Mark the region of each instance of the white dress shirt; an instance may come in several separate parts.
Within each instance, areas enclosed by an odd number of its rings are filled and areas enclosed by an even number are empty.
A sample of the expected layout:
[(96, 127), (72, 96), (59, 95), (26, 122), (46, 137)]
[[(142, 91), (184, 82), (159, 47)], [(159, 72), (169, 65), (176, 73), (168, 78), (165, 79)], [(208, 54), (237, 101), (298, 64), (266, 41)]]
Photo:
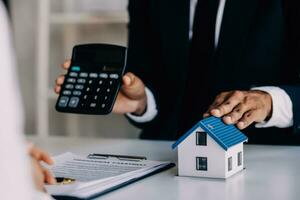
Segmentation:
[(0, 1), (0, 79), (0, 89), (1, 93), (0, 106), (0, 157), (1, 161), (0, 168), (0, 181), (1, 199), (9, 200), (8, 199), (36, 200), (51, 199), (46, 195), (35, 191), (33, 184), (29, 162), (27, 155), (27, 150), (23, 133), (23, 115), (19, 88), (17, 83), (18, 81), (16, 74), (14, 51), (12, 45), (10, 27), (9, 28), (8, 18), (4, 7), (2, 1)]
[[(278, 87), (272, 87), (257, 87), (252, 89), (264, 91), (270, 94), (272, 98), (272, 106), (273, 110), (272, 115), (269, 121), (261, 123), (257, 123), (255, 127), (262, 128), (271, 127), (273, 126), (283, 128), (289, 127), (293, 125), (293, 121), (292, 102), (288, 95), (285, 91)], [(147, 95), (147, 100), (148, 106), (146, 112), (141, 116), (134, 116), (130, 114), (127, 114), (128, 117), (137, 122), (141, 123), (150, 121), (154, 119), (157, 114), (156, 103), (153, 95), (150, 90), (146, 89), (148, 90)], [(221, 27), (226, 0), (220, 0), (219, 6), (216, 19), (215, 38), (215, 46), (217, 49), (220, 34), (221, 30)], [(195, 12), (196, 7), (198, 0), (191, 0), (190, 7), (190, 27), (189, 36), (191, 40), (193, 33), (193, 24)]]

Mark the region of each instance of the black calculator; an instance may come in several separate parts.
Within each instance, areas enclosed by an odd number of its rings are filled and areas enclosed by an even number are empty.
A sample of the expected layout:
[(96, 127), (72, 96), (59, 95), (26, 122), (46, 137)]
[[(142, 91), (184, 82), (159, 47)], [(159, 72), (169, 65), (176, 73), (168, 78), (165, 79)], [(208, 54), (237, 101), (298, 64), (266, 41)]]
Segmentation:
[(106, 44), (86, 44), (84, 45), (78, 45), (74, 47), (72, 56), (71, 65), (67, 73), (58, 99), (56, 105), (56, 110), (60, 112), (83, 114), (88, 114), (103, 115), (111, 113), (117, 96), (122, 83), (122, 79), (125, 69), (127, 51), (125, 47)]

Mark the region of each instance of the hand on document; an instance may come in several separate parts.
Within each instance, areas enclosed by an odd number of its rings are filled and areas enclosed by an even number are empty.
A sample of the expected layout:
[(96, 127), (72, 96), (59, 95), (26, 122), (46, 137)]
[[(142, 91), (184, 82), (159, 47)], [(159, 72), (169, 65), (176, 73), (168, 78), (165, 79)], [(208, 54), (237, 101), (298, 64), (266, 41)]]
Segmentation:
[(35, 185), (38, 190), (42, 191), (46, 190), (44, 188), (45, 183), (50, 184), (55, 184), (56, 182), (55, 178), (49, 170), (44, 168), (41, 164), (40, 162), (43, 162), (49, 165), (53, 165), (54, 163), (49, 154), (42, 150), (36, 147), (32, 144), (29, 144), (28, 149), (29, 153), (31, 157), (31, 161), (33, 169), (33, 178)]

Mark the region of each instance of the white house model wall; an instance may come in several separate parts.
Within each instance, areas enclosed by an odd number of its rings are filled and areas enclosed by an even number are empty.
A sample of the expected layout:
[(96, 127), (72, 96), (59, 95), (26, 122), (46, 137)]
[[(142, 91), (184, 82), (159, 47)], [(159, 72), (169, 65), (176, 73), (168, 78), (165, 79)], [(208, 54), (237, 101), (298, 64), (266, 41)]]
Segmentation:
[[(192, 133), (178, 146), (178, 172), (179, 176), (207, 177), (214, 178), (227, 178), (239, 171), (243, 170), (243, 143), (240, 143), (230, 148), (226, 151), (213, 139), (207, 134), (207, 145), (205, 146), (196, 145), (196, 132), (204, 132), (200, 127)], [(196, 157), (207, 157), (207, 171), (197, 170), (197, 164)], [(241, 164), (242, 165), (238, 166), (238, 153), (241, 152)], [(231, 170), (228, 170), (229, 165), (228, 160), (231, 156)]]
[(233, 175), (242, 170), (243, 170), (244, 166), (243, 144), (248, 140), (247, 136), (242, 133), (235, 125), (228, 125), (223, 122), (221, 118), (211, 116), (200, 121), (178, 139), (171, 147), (178, 150), (178, 172), (179, 176), (205, 177), (214, 178), (223, 178), (225, 179)]
[[(226, 151), (225, 152), (225, 168), (226, 166), (225, 174), (225, 178), (227, 178), (244, 169), (244, 163), (243, 159), (244, 155), (243, 148), (243, 143), (240, 143), (230, 148)], [(232, 165), (232, 170), (228, 170), (229, 165), (228, 160), (229, 162), (230, 156), (232, 160), (231, 167)], [(238, 159), (240, 153), (240, 160), (239, 162)], [(240, 162), (240, 165), (239, 163)]]
[[(225, 151), (212, 139), (207, 134), (207, 146), (200, 146), (196, 145), (196, 137), (195, 132), (199, 131), (203, 132), (202, 128), (199, 128), (181, 143), (178, 148), (178, 170), (179, 176), (195, 176), (204, 177), (221, 178), (225, 178), (225, 164), (224, 166), (225, 158)], [(207, 157), (207, 171), (200, 171), (196, 169), (196, 157)]]

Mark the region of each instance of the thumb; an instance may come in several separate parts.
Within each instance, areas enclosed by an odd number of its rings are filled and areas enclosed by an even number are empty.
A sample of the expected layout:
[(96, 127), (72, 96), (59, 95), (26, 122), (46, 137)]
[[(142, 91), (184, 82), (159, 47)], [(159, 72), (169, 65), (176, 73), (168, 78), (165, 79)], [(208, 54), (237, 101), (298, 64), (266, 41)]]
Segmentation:
[(137, 99), (144, 98), (145, 94), (145, 86), (141, 79), (136, 76), (132, 73), (128, 72), (130, 73), (126, 73), (123, 77), (123, 84), (121, 90), (122, 93), (127, 97), (134, 100)]

